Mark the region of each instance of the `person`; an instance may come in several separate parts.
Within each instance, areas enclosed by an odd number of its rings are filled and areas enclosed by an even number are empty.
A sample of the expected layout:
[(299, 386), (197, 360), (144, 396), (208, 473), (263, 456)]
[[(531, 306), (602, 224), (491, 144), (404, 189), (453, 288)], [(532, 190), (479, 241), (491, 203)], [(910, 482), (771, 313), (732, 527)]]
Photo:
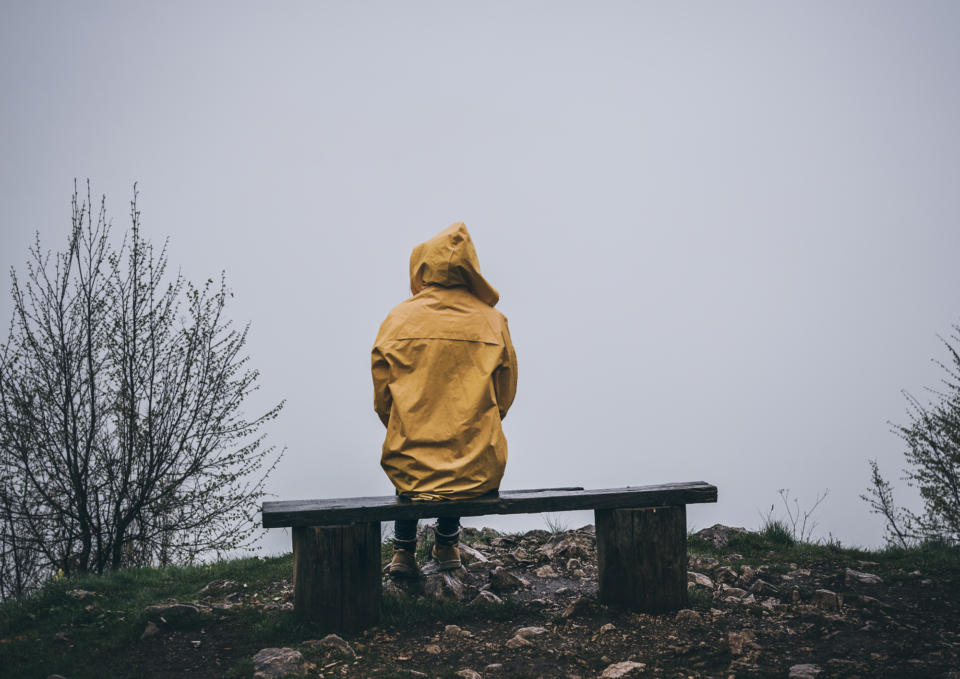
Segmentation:
[[(460, 221), (414, 249), (410, 261), (410, 289), (413, 296), (393, 309), (381, 325), (371, 354), (375, 410), (387, 430), (380, 463), (399, 495), (417, 501), (440, 501), (472, 498), (498, 489), (507, 463), (507, 442), (500, 425), (514, 400), (517, 386), (517, 362), (505, 315), (494, 309), (500, 293), (482, 277), (475, 248), (466, 226)], [(389, 572), (399, 576), (416, 576), (419, 572), (415, 557), (418, 521), (395, 521), (393, 558)], [(432, 556), (444, 571), (461, 567), (459, 548), (460, 517), (440, 517)]]

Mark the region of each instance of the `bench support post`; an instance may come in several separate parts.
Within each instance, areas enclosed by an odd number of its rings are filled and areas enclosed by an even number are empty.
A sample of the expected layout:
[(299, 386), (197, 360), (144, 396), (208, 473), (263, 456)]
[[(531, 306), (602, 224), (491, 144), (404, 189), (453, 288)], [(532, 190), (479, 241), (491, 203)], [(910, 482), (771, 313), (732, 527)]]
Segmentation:
[(599, 603), (628, 608), (637, 613), (657, 614), (680, 610), (687, 607), (686, 527), (685, 505), (644, 509), (623, 509), (595, 510), (599, 580)]
[(294, 613), (299, 622), (306, 624), (316, 624), (321, 632), (332, 631), (350, 633), (360, 632), (373, 626), (378, 622), (382, 591), (380, 562), (381, 548), (381, 531), (379, 522), (348, 525), (313, 527), (293, 527), (294, 597)]

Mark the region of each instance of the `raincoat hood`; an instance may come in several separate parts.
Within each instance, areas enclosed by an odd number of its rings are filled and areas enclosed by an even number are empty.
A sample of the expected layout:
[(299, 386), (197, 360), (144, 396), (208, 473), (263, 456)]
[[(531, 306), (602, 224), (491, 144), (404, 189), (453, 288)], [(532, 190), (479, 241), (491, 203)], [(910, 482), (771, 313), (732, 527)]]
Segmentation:
[(499, 300), (499, 293), (481, 274), (480, 267), (476, 251), (469, 233), (464, 223), (457, 222), (427, 241), (415, 247), (411, 255), (410, 268), (411, 294), (418, 295), (426, 285), (438, 285), (444, 287), (464, 286), (476, 297), (493, 308)]

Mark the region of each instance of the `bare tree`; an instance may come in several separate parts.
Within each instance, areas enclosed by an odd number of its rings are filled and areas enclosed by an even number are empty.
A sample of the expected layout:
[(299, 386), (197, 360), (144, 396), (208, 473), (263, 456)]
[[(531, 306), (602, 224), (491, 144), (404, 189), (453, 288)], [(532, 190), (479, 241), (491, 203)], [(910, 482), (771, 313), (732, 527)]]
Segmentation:
[[(907, 443), (906, 458), (913, 468), (904, 470), (908, 486), (917, 486), (924, 503), (924, 513), (919, 515), (894, 505), (892, 485), (882, 477), (877, 462), (871, 461), (871, 485), (866, 496), (860, 496), (871, 505), (872, 511), (885, 516), (888, 542), (904, 546), (923, 540), (939, 539), (960, 545), (960, 352), (946, 340), (940, 338), (946, 347), (952, 362), (952, 367), (936, 362), (948, 375), (942, 381), (945, 391), (928, 390), (935, 398), (926, 407), (908, 393), (904, 392), (909, 404), (908, 414), (911, 420), (909, 426), (895, 425), (893, 431)], [(960, 336), (951, 334), (951, 339), (960, 342)], [(960, 334), (960, 325), (953, 328)]]
[(196, 288), (179, 275), (168, 277), (166, 247), (158, 255), (142, 236), (134, 186), (130, 228), (118, 250), (111, 247), (104, 199), (95, 224), (88, 199), (81, 206), (74, 192), (71, 236), (66, 251), (53, 257), (42, 252), (38, 235), (24, 285), (12, 271), (14, 315), (8, 342), (0, 348), (0, 575), (0, 594), (18, 595), (34, 585), (38, 568), (70, 574), (140, 565), (177, 563), (248, 546), (256, 533), (256, 510), (265, 479), (280, 458), (265, 466), (275, 449), (263, 447), (259, 427), (277, 416), (284, 403), (255, 419), (245, 420), (239, 406), (254, 389), (258, 374), (241, 354), (249, 326), (238, 332), (224, 316), (228, 293), (223, 279)]

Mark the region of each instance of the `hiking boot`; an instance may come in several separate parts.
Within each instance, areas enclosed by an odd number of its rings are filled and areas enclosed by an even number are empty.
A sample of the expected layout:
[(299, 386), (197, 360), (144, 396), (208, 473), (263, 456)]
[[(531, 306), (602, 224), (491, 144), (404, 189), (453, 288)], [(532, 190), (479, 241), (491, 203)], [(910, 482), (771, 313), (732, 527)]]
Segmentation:
[(419, 574), (419, 569), (416, 560), (414, 551), (395, 547), (393, 558), (389, 567), (389, 572), (392, 576), (405, 577), (417, 577)]
[(444, 535), (438, 532), (435, 533), (436, 541), (432, 551), (432, 558), (438, 561), (441, 570), (455, 570), (461, 567), (460, 551), (457, 548), (459, 541), (460, 530), (451, 535)]

